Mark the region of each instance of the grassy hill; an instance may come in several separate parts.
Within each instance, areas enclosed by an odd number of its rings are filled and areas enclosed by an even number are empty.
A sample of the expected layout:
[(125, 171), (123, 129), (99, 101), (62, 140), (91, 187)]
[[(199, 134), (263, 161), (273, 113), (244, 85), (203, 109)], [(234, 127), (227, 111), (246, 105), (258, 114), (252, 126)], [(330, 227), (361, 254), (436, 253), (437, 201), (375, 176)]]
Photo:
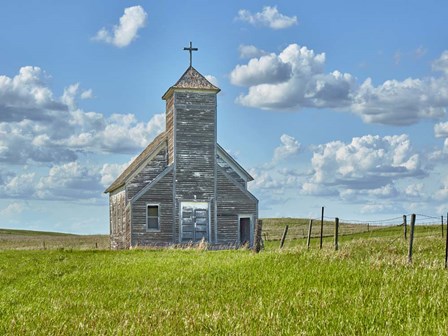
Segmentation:
[(0, 250), (11, 250), (9, 249), (22, 250), (51, 249), (107, 249), (109, 246), (109, 237), (106, 235), (79, 235), (55, 232), (49, 232), (25, 230), (1, 229), (0, 227)]
[[(281, 251), (276, 240), (267, 241), (265, 250), (257, 255), (248, 250), (206, 251), (198, 249), (133, 250), (125, 251), (62, 249), (17, 250), (7, 249), (0, 250), (0, 334), (11, 335), (98, 335), (126, 334), (131, 335), (279, 335), (344, 335), (348, 334), (377, 335), (439, 335), (448, 333), (448, 300), (444, 299), (448, 288), (447, 274), (443, 267), (444, 241), (436, 227), (417, 228), (413, 264), (407, 264), (407, 243), (402, 237), (402, 227), (389, 227), (382, 230), (359, 233), (341, 238), (339, 251), (334, 251), (331, 237), (325, 238), (322, 251), (318, 247), (318, 239), (314, 238), (310, 249), (306, 250), (305, 239), (292, 237)], [(87, 237), (68, 235), (53, 235), (44, 233), (38, 237), (82, 240)]]

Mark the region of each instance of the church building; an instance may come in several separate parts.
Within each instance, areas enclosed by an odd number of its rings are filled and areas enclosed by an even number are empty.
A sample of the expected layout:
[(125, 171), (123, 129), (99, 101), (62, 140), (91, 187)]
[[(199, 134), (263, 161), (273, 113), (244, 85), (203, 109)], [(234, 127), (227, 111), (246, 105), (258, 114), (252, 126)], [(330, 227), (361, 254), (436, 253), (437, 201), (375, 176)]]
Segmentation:
[(253, 180), (250, 174), (235, 161), (217, 142), (217, 95), (220, 89), (212, 84), (191, 65), (192, 52), (198, 49), (191, 46), (184, 49), (190, 52), (190, 66), (175, 84), (166, 91), (162, 98), (166, 103), (166, 127), (164, 132), (157, 136), (105, 191), (109, 196), (111, 249), (123, 249), (140, 246), (164, 246), (204, 241), (213, 245), (227, 245), (254, 244), (255, 224), (258, 218), (258, 201), (247, 189), (247, 183)]

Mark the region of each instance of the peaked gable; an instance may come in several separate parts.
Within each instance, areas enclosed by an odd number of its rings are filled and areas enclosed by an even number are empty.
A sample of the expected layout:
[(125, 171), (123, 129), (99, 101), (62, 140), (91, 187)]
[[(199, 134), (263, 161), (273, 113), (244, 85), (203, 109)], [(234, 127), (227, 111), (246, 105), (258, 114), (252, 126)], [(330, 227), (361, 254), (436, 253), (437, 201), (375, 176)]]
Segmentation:
[(212, 84), (201, 74), (197, 71), (194, 67), (190, 66), (176, 83), (171, 87), (167, 91), (162, 97), (162, 99), (167, 99), (175, 89), (186, 89), (199, 90), (212, 91), (217, 93), (221, 90), (219, 88)]
[[(217, 153), (220, 158), (225, 162), (227, 166), (233, 170), (237, 174), (246, 182), (253, 181), (254, 179), (237, 161), (218, 144), (217, 145)], [(218, 163), (219, 166), (225, 170), (227, 168), (223, 165)]]
[(105, 193), (109, 193), (119, 188), (125, 184), (128, 179), (142, 164), (161, 144), (167, 140), (167, 136), (166, 132), (163, 132), (157, 136), (133, 161), (118, 177), (105, 191)]

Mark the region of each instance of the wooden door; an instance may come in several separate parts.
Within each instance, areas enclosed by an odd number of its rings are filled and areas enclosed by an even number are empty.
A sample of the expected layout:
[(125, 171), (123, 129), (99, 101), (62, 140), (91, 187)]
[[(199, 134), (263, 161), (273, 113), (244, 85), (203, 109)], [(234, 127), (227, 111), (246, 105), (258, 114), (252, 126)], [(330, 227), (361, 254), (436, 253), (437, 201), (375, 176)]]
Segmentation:
[(204, 239), (208, 242), (208, 235), (209, 219), (208, 208), (209, 204), (205, 202), (181, 202), (181, 238), (182, 242), (198, 242)]

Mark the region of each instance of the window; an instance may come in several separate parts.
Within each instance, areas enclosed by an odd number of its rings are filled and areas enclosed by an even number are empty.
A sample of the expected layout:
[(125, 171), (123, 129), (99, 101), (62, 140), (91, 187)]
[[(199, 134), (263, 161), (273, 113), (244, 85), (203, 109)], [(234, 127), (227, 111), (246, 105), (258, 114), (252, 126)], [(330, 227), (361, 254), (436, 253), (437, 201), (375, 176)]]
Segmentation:
[(155, 205), (149, 204), (147, 206), (147, 229), (150, 230), (159, 230), (159, 205)]

